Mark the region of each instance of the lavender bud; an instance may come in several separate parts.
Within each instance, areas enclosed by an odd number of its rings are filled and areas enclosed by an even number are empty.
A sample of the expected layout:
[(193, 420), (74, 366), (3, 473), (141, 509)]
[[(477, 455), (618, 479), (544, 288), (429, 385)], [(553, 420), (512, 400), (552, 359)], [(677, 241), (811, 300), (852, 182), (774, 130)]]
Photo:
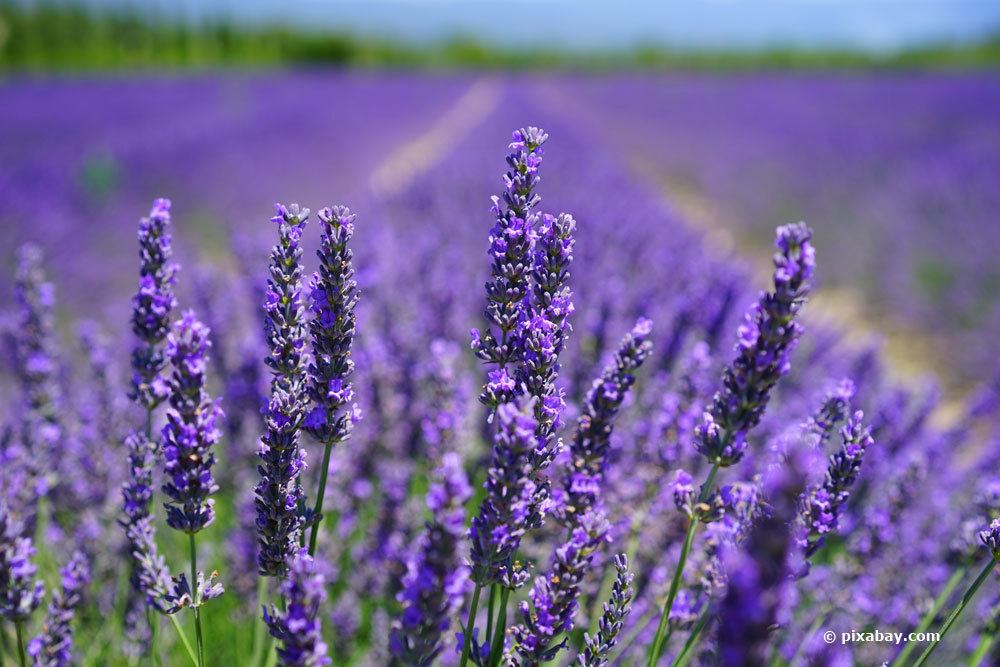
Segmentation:
[(609, 601), (603, 604), (603, 613), (599, 622), (597, 635), (593, 637), (586, 633), (584, 635), (584, 648), (575, 663), (580, 667), (600, 667), (607, 664), (610, 652), (616, 644), (625, 621), (631, 610), (631, 603), (634, 593), (632, 586), (634, 575), (628, 570), (628, 559), (624, 553), (614, 556), (614, 563), (617, 573)]
[(216, 461), (212, 449), (221, 437), (219, 426), (223, 415), (217, 401), (211, 399), (205, 388), (210, 345), (208, 328), (196, 319), (193, 312), (187, 311), (175, 325), (168, 338), (166, 353), (174, 368), (170, 383), (170, 410), (167, 414), (167, 422), (162, 430), (164, 462), (167, 480), (162, 489), (170, 499), (166, 504), (168, 525), (177, 530), (193, 534), (211, 524), (214, 518), (214, 500), (209, 497), (219, 489), (210, 470)]
[(165, 365), (162, 344), (169, 331), (172, 310), (176, 305), (174, 290), (178, 268), (171, 260), (172, 252), (170, 231), (170, 200), (156, 199), (149, 215), (141, 220), (138, 235), (140, 254), (140, 273), (139, 288), (132, 302), (132, 329), (139, 341), (132, 354), (132, 397), (143, 406), (152, 409), (166, 399), (169, 390), (163, 373)]
[(549, 572), (535, 578), (528, 600), (520, 604), (521, 623), (511, 628), (510, 633), (513, 643), (509, 650), (508, 664), (512, 655), (517, 655), (523, 664), (536, 665), (553, 659), (567, 643), (565, 636), (558, 644), (552, 644), (556, 637), (572, 630), (582, 581), (587, 572), (593, 554), (607, 539), (608, 523), (600, 513), (589, 513), (580, 519), (566, 543), (556, 549), (554, 561)]
[(635, 382), (635, 373), (651, 353), (652, 344), (649, 340), (652, 330), (652, 321), (641, 317), (630, 332), (623, 338), (613, 359), (593, 385), (578, 424), (570, 452), (570, 467), (563, 476), (562, 493), (558, 499), (561, 513), (571, 522), (573, 516), (582, 516), (597, 504), (606, 466), (614, 420), (629, 390)]
[(331, 664), (323, 638), (320, 617), (322, 607), (326, 599), (325, 578), (319, 571), (312, 557), (304, 549), (293, 557), (289, 566), (287, 577), (282, 583), (281, 590), (286, 602), (286, 611), (281, 611), (272, 606), (269, 611), (265, 607), (263, 617), (271, 635), (282, 644), (277, 651), (280, 664), (286, 667), (320, 667)]
[(823, 544), (827, 534), (836, 530), (842, 509), (850, 494), (850, 489), (858, 477), (863, 457), (867, 449), (874, 444), (869, 428), (863, 425), (863, 413), (857, 410), (841, 430), (843, 443), (839, 451), (831, 456), (825, 478), (822, 484), (809, 490), (803, 499), (800, 519), (806, 534), (799, 539), (807, 558), (813, 555)]
[(125, 530), (133, 560), (131, 579), (133, 588), (144, 596), (147, 604), (163, 613), (168, 613), (173, 606), (171, 601), (171, 581), (167, 566), (155, 543), (155, 529), (150, 509), (152, 498), (153, 470), (156, 458), (156, 444), (133, 432), (125, 440), (129, 461), (129, 477), (122, 487), (122, 505), (123, 515), (121, 523)]
[(312, 309), (314, 316), (309, 325), (312, 340), (313, 356), (309, 370), (310, 379), (309, 396), (313, 406), (303, 425), (316, 439), (325, 444), (334, 444), (348, 439), (359, 413), (355, 407), (344, 410), (354, 399), (353, 388), (349, 381), (354, 369), (351, 351), (356, 325), (355, 307), (359, 299), (352, 261), (353, 255), (348, 245), (353, 236), (355, 215), (346, 207), (337, 206), (320, 210), (318, 216), (322, 227), (321, 244), (317, 254), (320, 261), (320, 269), (310, 283)]
[[(547, 134), (536, 128), (528, 128), (514, 132), (507, 159), (510, 169), (504, 177), (505, 189), (502, 207), (499, 198), (494, 197), (492, 210), (496, 221), (490, 233), (488, 253), (492, 259), (491, 276), (486, 284), (487, 302), (485, 316), (489, 326), (481, 335), (477, 330), (472, 330), (472, 347), (477, 357), (503, 368), (509, 364), (520, 361), (521, 346), (518, 336), (519, 325), (529, 320), (526, 303), (529, 287), (529, 274), (532, 270), (532, 253), (535, 237), (530, 211), (541, 199), (534, 191), (539, 179), (537, 172), (542, 160), (541, 144), (547, 139)], [(503, 394), (495, 395), (487, 385), (479, 399), (493, 409), (510, 398)]]
[(46, 620), (42, 633), (31, 640), (28, 647), (28, 653), (33, 657), (33, 664), (37, 667), (65, 667), (72, 664), (72, 624), (75, 612), (82, 602), (85, 590), (90, 580), (90, 569), (86, 558), (82, 552), (76, 550), (71, 557), (69, 562), (61, 571), (61, 588), (54, 593), (48, 607)]
[(484, 586), (499, 582), (511, 588), (519, 587), (526, 579), (526, 575), (514, 559), (524, 533), (536, 520), (531, 514), (536, 487), (531, 474), (530, 456), (538, 440), (531, 402), (519, 408), (513, 403), (502, 403), (497, 410), (498, 426), (493, 449), (492, 464), (487, 473), (486, 495), (470, 528), (472, 574), (476, 583)]
[(36, 578), (37, 568), (32, 562), (35, 552), (31, 538), (22, 536), (23, 530), (21, 523), (13, 515), (5, 502), (0, 501), (0, 616), (12, 622), (25, 622), (41, 603), (44, 595), (44, 585)]
[(760, 421), (772, 390), (777, 381), (789, 371), (789, 358), (801, 333), (801, 326), (795, 319), (808, 293), (815, 266), (814, 250), (811, 244), (811, 231), (802, 223), (779, 227), (777, 233), (773, 292), (765, 293), (748, 313), (738, 332), (737, 357), (724, 372), (722, 389), (715, 394), (712, 404), (696, 431), (697, 448), (710, 462), (724, 467), (733, 465), (742, 459), (747, 446), (746, 436)]
[(981, 541), (990, 551), (994, 559), (1000, 559), (1000, 517), (990, 522), (988, 529), (981, 531), (979, 536)]
[(258, 448), (260, 480), (255, 489), (257, 537), (257, 568), (260, 575), (281, 576), (287, 571), (287, 565), (298, 549), (302, 520), (299, 508), (304, 498), (299, 479), (305, 463), (299, 444), (299, 429), (308, 404), (306, 377), (305, 325), (303, 321), (301, 247), (299, 242), (307, 220), (308, 210), (301, 210), (294, 204), (286, 208), (278, 203), (276, 216), (271, 220), (279, 225), (279, 240), (271, 252), (270, 274), (264, 307), (266, 318), (266, 336), (270, 351), (266, 361), (272, 371), (271, 394), (265, 413), (265, 431)]

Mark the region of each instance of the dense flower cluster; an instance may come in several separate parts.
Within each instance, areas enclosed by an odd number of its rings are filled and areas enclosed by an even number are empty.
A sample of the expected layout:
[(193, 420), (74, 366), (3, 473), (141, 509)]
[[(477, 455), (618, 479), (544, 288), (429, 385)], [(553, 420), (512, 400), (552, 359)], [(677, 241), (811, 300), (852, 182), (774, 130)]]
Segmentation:
[(133, 395), (138, 402), (151, 409), (167, 398), (168, 389), (164, 373), (166, 361), (162, 344), (169, 332), (171, 314), (176, 304), (174, 290), (178, 268), (172, 261), (170, 201), (166, 199), (156, 199), (148, 217), (141, 219), (138, 236), (140, 253), (140, 274), (139, 287), (132, 303), (132, 329), (139, 342), (132, 353)]
[(616, 575), (609, 601), (604, 604), (596, 635), (584, 634), (584, 647), (577, 659), (577, 666), (582, 667), (601, 667), (606, 664), (622, 630), (624, 622), (631, 610), (631, 603), (634, 593), (632, 586), (635, 576), (629, 569), (627, 555), (618, 553), (613, 560), (616, 571)]
[(608, 456), (614, 420), (630, 388), (635, 382), (635, 373), (651, 353), (652, 322), (642, 317), (622, 340), (612, 361), (595, 382), (589, 393), (583, 414), (579, 417), (577, 427), (569, 453), (570, 460), (563, 478), (562, 492), (554, 498), (564, 519), (572, 523), (579, 517), (585, 516), (598, 503)]
[(557, 638), (572, 629), (573, 620), (577, 610), (581, 586), (594, 553), (607, 539), (608, 523), (601, 513), (590, 512), (580, 518), (567, 541), (555, 551), (555, 559), (549, 571), (539, 575), (535, 580), (528, 599), (520, 604), (521, 623), (510, 629), (512, 645), (505, 663), (514, 662), (512, 656), (516, 655), (521, 664), (536, 667), (553, 658), (568, 640), (564, 637), (557, 643)]
[(73, 635), (72, 624), (76, 611), (83, 601), (84, 592), (91, 578), (90, 568), (85, 555), (78, 551), (72, 554), (68, 563), (60, 572), (61, 582), (60, 587), (50, 600), (43, 632), (29, 643), (28, 650), (36, 667), (63, 667), (73, 664), (71, 647)]
[(803, 223), (779, 228), (776, 241), (778, 251), (774, 257), (774, 291), (764, 294), (747, 314), (738, 332), (737, 357), (724, 373), (722, 389), (716, 394), (697, 431), (697, 448), (710, 462), (723, 466), (732, 466), (742, 458), (747, 446), (746, 438), (749, 431), (759, 423), (774, 384), (790, 370), (790, 356), (802, 331), (801, 324), (794, 320), (808, 292), (815, 267), (815, 254), (811, 241), (811, 232)]
[(299, 445), (299, 430), (307, 407), (306, 372), (308, 361), (306, 351), (300, 240), (310, 212), (293, 204), (287, 208), (279, 204), (273, 221), (278, 225), (279, 242), (271, 251), (270, 273), (264, 308), (266, 315), (266, 337), (271, 351), (265, 360), (272, 372), (270, 400), (265, 411), (265, 431), (259, 446), (260, 476), (255, 492), (257, 539), (257, 568), (262, 575), (280, 576), (286, 571), (288, 562), (298, 549), (302, 524), (300, 505), (305, 501), (299, 477), (306, 463)]
[(863, 412), (857, 410), (841, 430), (842, 443), (841, 449), (830, 457), (829, 466), (822, 484), (810, 489), (804, 498), (801, 513), (801, 520), (807, 534), (800, 539), (807, 557), (813, 555), (823, 544), (827, 534), (837, 529), (839, 516), (850, 493), (850, 489), (857, 479), (864, 454), (874, 443), (869, 430), (863, 423)]
[(287, 576), (281, 587), (286, 609), (280, 610), (274, 607), (264, 610), (264, 619), (273, 637), (282, 644), (277, 650), (280, 663), (283, 667), (320, 667), (331, 664), (327, 646), (323, 640), (319, 618), (322, 606), (326, 599), (326, 582), (315, 561), (303, 550), (295, 555), (290, 562)]
[(518, 587), (526, 581), (527, 575), (515, 559), (522, 538), (534, 519), (531, 515), (536, 485), (532, 482), (530, 455), (537, 443), (536, 424), (530, 403), (519, 407), (512, 403), (503, 403), (497, 410), (497, 431), (493, 448), (492, 464), (488, 471), (485, 485), (486, 493), (477, 515), (473, 520), (469, 533), (471, 544), (472, 576), (477, 583), (484, 585), (500, 582), (510, 588)]
[(218, 402), (211, 399), (206, 390), (206, 372), (209, 360), (208, 353), (211, 346), (208, 328), (196, 319), (193, 312), (186, 311), (168, 337), (166, 353), (174, 369), (170, 382), (170, 409), (162, 433), (166, 480), (163, 490), (171, 500), (167, 504), (167, 522), (172, 528), (187, 533), (196, 533), (212, 523), (215, 517), (214, 501), (210, 496), (219, 490), (211, 471), (215, 461), (214, 447), (221, 437), (220, 427), (223, 414)]
[[(40, 664), (148, 662), (218, 664), (526, 665), (559, 664), (911, 664), (905, 647), (824, 644), (815, 631), (881, 626), (947, 633), (932, 662), (996, 663), (996, 579), (1000, 540), (996, 379), (974, 390), (970, 402), (939, 411), (940, 393), (920, 383), (897, 384), (878, 353), (821, 320), (804, 337), (799, 314), (814, 272), (811, 232), (802, 224), (779, 228), (773, 290), (760, 297), (740, 326), (736, 304), (750, 300), (748, 273), (732, 258), (715, 256), (597, 143), (567, 125), (557, 135), (576, 142), (578, 159), (562, 163), (550, 186), (580, 217), (541, 213), (538, 172), (545, 133), (531, 128), (514, 133), (502, 198), (495, 199), (488, 268), (474, 261), (481, 234), (466, 221), (489, 171), (463, 163), (479, 152), (435, 147), (448, 160), (375, 206), (380, 224), (355, 239), (353, 214), (341, 206), (319, 212), (318, 272), (307, 282), (308, 209), (279, 205), (267, 238), (254, 226), (232, 230), (237, 276), (224, 252), (180, 286), (171, 256), (169, 207), (160, 199), (140, 227), (140, 287), (131, 309), (137, 343), (130, 373), (118, 372), (128, 353), (89, 326), (80, 345), (64, 344), (38, 254), (22, 252), (13, 312), (5, 327), (14, 375), (0, 378), (6, 411), (0, 417), (0, 616), (31, 641), (26, 654)], [(42, 618), (39, 576), (78, 547)], [(482, 304), (478, 272), (488, 277), (485, 333), (473, 336), (473, 354), (456, 343)], [(173, 533), (157, 549), (151, 507), (164, 499)], [(318, 440), (324, 459), (313, 480), (304, 474), (307, 444)], [(176, 317), (175, 287), (201, 314)], [(233, 599), (227, 609), (203, 604), (222, 594), (223, 579)], [(187, 555), (190, 569), (171, 578), (167, 562)], [(739, 332), (734, 362), (723, 342), (733, 328)], [(483, 123), (510, 122), (505, 108)], [(71, 635), (96, 641), (72, 650)], [(457, 630), (458, 656), (444, 653)], [(217, 385), (228, 414), (208, 394)], [(845, 421), (833, 456), (827, 447)]]
[(36, 578), (37, 568), (32, 561), (36, 553), (31, 538), (22, 536), (23, 528), (5, 503), (0, 502), (0, 617), (15, 622), (24, 622), (41, 603), (44, 593), (44, 585)]
[[(356, 325), (355, 307), (359, 299), (352, 261), (352, 253), (348, 245), (353, 235), (355, 215), (346, 207), (337, 206), (320, 210), (318, 216), (323, 231), (319, 250), (320, 270), (314, 275), (310, 284), (311, 307), (314, 315), (309, 325), (313, 347), (309, 374), (310, 378), (309, 395), (313, 406), (305, 420), (304, 427), (320, 442), (330, 444), (341, 442), (349, 437), (354, 423), (361, 417), (358, 408), (353, 404), (354, 393), (350, 378), (354, 368), (351, 351)], [(351, 405), (350, 409), (343, 411), (344, 407)]]

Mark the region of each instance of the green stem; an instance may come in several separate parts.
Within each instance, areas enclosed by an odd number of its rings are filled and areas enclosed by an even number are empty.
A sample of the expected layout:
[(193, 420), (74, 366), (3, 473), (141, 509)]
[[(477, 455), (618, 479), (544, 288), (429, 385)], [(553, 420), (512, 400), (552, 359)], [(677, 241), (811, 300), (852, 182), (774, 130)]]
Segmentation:
[(991, 649), (995, 640), (995, 636), (984, 634), (981, 638), (974, 653), (973, 653), (968, 662), (968, 667), (979, 667)]
[(496, 595), (498, 585), (495, 583), (490, 586), (490, 592), (488, 600), (488, 610), (486, 636), (488, 638), (492, 638), (493, 634), (493, 624), (495, 611)]
[(322, 509), (324, 502), (325, 493), (332, 450), (333, 446), (333, 442), (327, 442), (324, 446), (324, 452), (323, 461), (319, 471), (320, 477), (318, 487), (318, 491), (313, 516), (315, 520), (311, 529), (308, 553), (312, 557), (315, 553)]
[[(967, 565), (957, 568), (921, 620), (914, 632), (926, 632), (935, 620), (957, 586), (965, 577), (968, 571)], [(901, 667), (916, 647), (916, 642), (907, 642), (903, 649), (892, 662), (890, 667)]]
[(198, 660), (194, 650), (180, 624), (176, 617), (176, 614), (171, 614), (167, 616), (171, 621), (192, 663), (196, 667), (198, 667)]
[(191, 568), (191, 588), (193, 601), (192, 602), (194, 612), (196, 635), (198, 662), (199, 667), (204, 667), (204, 646), (201, 622), (200, 609), (200, 599), (197, 580), (197, 554), (195, 533), (189, 533), (190, 554)]
[(913, 667), (919, 667), (925, 663), (951, 627), (974, 597), (978, 590), (988, 577), (997, 563), (998, 556), (994, 555), (984, 567), (973, 583), (965, 593), (959, 603), (948, 617), (938, 633), (938, 637), (924, 651)]
[(495, 632), (490, 645), (490, 665), (493, 667), (500, 665), (501, 656), (506, 629), (507, 606), (510, 593), (510, 589), (503, 586), (500, 599)]
[(160, 651), (160, 635), (159, 618), (147, 605), (146, 609), (147, 621), (151, 629), (151, 650), (155, 664), (162, 665), (162, 657)]
[[(262, 622), (253, 622), (253, 647), (252, 658), (250, 664), (253, 667), (257, 667), (261, 660), (265, 642), (265, 635)], [(255, 613), (260, 613), (261, 609), (266, 605), (267, 591), (267, 577), (263, 576), (259, 576), (257, 591), (257, 606), (252, 618), (259, 620)]]
[(18, 653), (20, 665), (22, 667), (27, 667), (27, 662), (23, 637), (23, 631), (22, 622), (18, 621), (15, 621), (15, 626), (17, 642)]
[[(656, 634), (650, 647), (647, 659), (647, 667), (654, 667), (662, 654), (665, 646), (665, 636), (667, 629), (670, 611), (679, 588), (687, 558), (693, 543), (699, 522), (696, 516), (691, 516), (680, 556), (671, 584), (667, 598), (662, 609)], [(712, 484), (720, 466), (716, 462), (710, 470), (709, 474), (700, 491), (698, 502), (703, 502), (707, 499)]]
[(475, 586), (472, 598), (470, 604), (469, 615), (464, 630), (464, 640), (462, 653), (460, 661), (460, 667), (466, 667), (469, 659), (469, 652), (471, 647), (473, 630), (481, 592), (482, 588), (478, 582)]
[(711, 606), (706, 606), (696, 624), (692, 629), (687, 640), (679, 654), (674, 660), (672, 664), (673, 667), (681, 667), (687, 663), (690, 650), (695, 646), (711, 615)]

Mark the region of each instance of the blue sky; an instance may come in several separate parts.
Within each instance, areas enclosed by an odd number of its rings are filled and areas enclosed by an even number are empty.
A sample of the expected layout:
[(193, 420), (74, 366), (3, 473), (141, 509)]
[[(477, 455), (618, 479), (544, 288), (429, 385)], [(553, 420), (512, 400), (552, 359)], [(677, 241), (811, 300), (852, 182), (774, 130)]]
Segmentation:
[(416, 41), (434, 40), (463, 34), (503, 45), (535, 44), (577, 49), (618, 48), (644, 42), (683, 48), (752, 48), (771, 45), (828, 47), (843, 46), (873, 50), (888, 50), (926, 42), (968, 40), (1000, 32), (1000, 0), (283, 0), (87, 0), (90, 4), (107, 5), (155, 6), (159, 12), (191, 16), (222, 15), (248, 22), (281, 22), (305, 26), (337, 28)]

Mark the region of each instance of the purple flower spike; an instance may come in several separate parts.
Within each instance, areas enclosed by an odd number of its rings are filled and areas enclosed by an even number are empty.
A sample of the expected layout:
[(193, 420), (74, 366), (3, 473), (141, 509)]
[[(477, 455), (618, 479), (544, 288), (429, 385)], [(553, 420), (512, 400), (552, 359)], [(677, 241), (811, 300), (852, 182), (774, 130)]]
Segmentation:
[(484, 586), (499, 582), (510, 588), (515, 588), (523, 584), (527, 576), (514, 559), (524, 533), (539, 520), (531, 514), (537, 485), (532, 480), (530, 457), (538, 441), (532, 407), (530, 402), (519, 408), (514, 403), (504, 403), (497, 409), (498, 427), (492, 455), (492, 464), (487, 474), (486, 495), (470, 528), (472, 571), (475, 582)]
[(170, 201), (165, 199), (156, 199), (149, 216), (141, 220), (138, 235), (140, 251), (140, 277), (138, 291), (133, 299), (132, 328), (139, 341), (132, 354), (133, 383), (132, 396), (143, 406), (152, 409), (164, 401), (168, 393), (167, 384), (163, 373), (165, 365), (162, 344), (169, 331), (172, 311), (176, 304), (174, 289), (178, 267), (171, 261), (172, 253), (170, 230)]
[(322, 227), (321, 246), (317, 253), (320, 261), (320, 270), (313, 277), (310, 287), (313, 318), (309, 325), (312, 338), (313, 356), (309, 370), (309, 394), (313, 407), (305, 426), (316, 439), (325, 444), (335, 444), (349, 439), (354, 424), (352, 407), (353, 391), (349, 381), (354, 369), (351, 351), (356, 325), (355, 308), (359, 297), (352, 262), (353, 254), (348, 246), (353, 236), (355, 216), (347, 207), (337, 206), (319, 211), (318, 216)]
[[(541, 199), (534, 190), (539, 181), (537, 172), (541, 162), (541, 146), (548, 137), (538, 128), (526, 128), (514, 133), (507, 160), (510, 169), (504, 177), (505, 189), (502, 206), (500, 198), (494, 197), (492, 211), (497, 220), (490, 232), (488, 253), (492, 260), (490, 280), (486, 283), (487, 303), (485, 314), (489, 327), (481, 333), (477, 330), (472, 331), (472, 347), (477, 357), (502, 369), (521, 360), (522, 345), (519, 340), (519, 331), (531, 319), (526, 301), (530, 291), (529, 278), (534, 268), (532, 255), (536, 236), (531, 212)], [(489, 391), (496, 384), (484, 385), (481, 401), (492, 409), (511, 399), (509, 394)], [(572, 231), (571, 223), (566, 221), (561, 232), (552, 227), (552, 248), (563, 243), (562, 234), (568, 238)], [(568, 247), (562, 256), (552, 256), (552, 260), (568, 265)], [(552, 280), (560, 284), (566, 279), (561, 271)], [(549, 262), (549, 253), (543, 250), (543, 263)]]
[(614, 563), (617, 573), (609, 601), (604, 603), (602, 616), (599, 622), (597, 636), (591, 637), (588, 633), (584, 634), (584, 647), (576, 661), (577, 667), (601, 667), (608, 662), (610, 652), (617, 643), (618, 637), (631, 610), (631, 603), (634, 593), (632, 586), (634, 575), (629, 571), (628, 560), (624, 553), (614, 556)]
[(156, 445), (134, 431), (125, 441), (128, 452), (130, 472), (128, 480), (122, 487), (123, 515), (121, 522), (125, 530), (133, 560), (131, 578), (133, 588), (143, 596), (147, 604), (162, 613), (172, 613), (176, 610), (172, 602), (171, 578), (163, 556), (159, 553), (155, 540), (154, 519), (150, 512), (152, 496), (153, 470), (155, 465), (157, 450)]
[(440, 641), (450, 625), (451, 619), (461, 607), (467, 584), (467, 570), (459, 562), (459, 549), (465, 533), (465, 517), (464, 504), (472, 494), (462, 466), (460, 456), (450, 451), (442, 459), (438, 480), (433, 483), (427, 495), (427, 503), (432, 515), (414, 553), (407, 564), (407, 569), (398, 598), (402, 606), (401, 615), (393, 622), (389, 648), (406, 665), (430, 665), (442, 649)]
[(215, 460), (213, 448), (220, 438), (222, 411), (218, 404), (207, 395), (205, 377), (211, 345), (208, 328), (196, 319), (193, 312), (187, 311), (175, 325), (168, 338), (167, 355), (174, 368), (170, 383), (170, 410), (167, 414), (167, 422), (162, 431), (166, 481), (162, 489), (170, 499), (166, 504), (168, 526), (193, 535), (214, 521), (214, 500), (209, 497), (219, 489), (211, 473)]
[(281, 611), (274, 607), (269, 610), (265, 608), (263, 616), (271, 635), (282, 644), (277, 651), (280, 664), (286, 667), (320, 667), (331, 664), (327, 647), (323, 640), (320, 613), (326, 598), (326, 582), (313, 559), (303, 550), (294, 556), (289, 566), (288, 574), (281, 587), (286, 604), (286, 611)]
[(608, 523), (600, 513), (589, 513), (580, 519), (566, 543), (556, 549), (555, 558), (550, 571), (536, 577), (528, 601), (522, 602), (520, 608), (522, 622), (509, 630), (514, 643), (509, 649), (506, 664), (510, 664), (514, 655), (519, 656), (521, 664), (536, 665), (553, 659), (567, 643), (565, 636), (559, 643), (553, 644), (555, 638), (572, 630), (582, 581), (587, 572), (593, 554), (607, 539)]
[(571, 525), (598, 503), (600, 489), (605, 472), (614, 422), (619, 410), (635, 380), (635, 373), (652, 352), (652, 343), (648, 340), (652, 332), (651, 322), (645, 318), (640, 318), (633, 329), (623, 338), (613, 359), (592, 386), (571, 446), (570, 465), (563, 478), (562, 493), (558, 501), (560, 518)]
[(741, 460), (747, 447), (746, 436), (760, 421), (774, 385), (789, 371), (789, 358), (801, 333), (801, 326), (795, 319), (808, 293), (815, 266), (814, 250), (811, 244), (811, 231), (802, 223), (778, 227), (776, 244), (779, 250), (774, 257), (774, 291), (763, 295), (748, 313), (738, 332), (737, 357), (723, 373), (723, 388), (715, 394), (712, 404), (696, 431), (696, 447), (712, 463), (724, 467), (733, 465)]
[(858, 477), (864, 454), (874, 443), (869, 430), (863, 423), (863, 413), (857, 410), (841, 430), (843, 443), (839, 451), (831, 456), (825, 478), (822, 484), (809, 490), (803, 500), (800, 520), (806, 534), (799, 539), (807, 557), (812, 556), (823, 544), (827, 534), (836, 531), (840, 514), (850, 494), (850, 489)]
[(21, 524), (13, 515), (5, 502), (0, 501), (0, 616), (10, 621), (19, 623), (26, 621), (40, 604), (44, 595), (44, 585), (35, 578), (38, 569), (32, 562), (35, 552), (32, 541), (29, 537), (22, 537), (23, 529)]
[(36, 667), (65, 667), (72, 664), (72, 623), (76, 610), (83, 601), (85, 590), (90, 580), (90, 569), (86, 558), (82, 552), (78, 551), (73, 553), (68, 563), (61, 571), (61, 588), (54, 593), (49, 605), (43, 633), (31, 640), (27, 649)]
[(255, 489), (257, 540), (257, 566), (259, 574), (282, 577), (298, 548), (302, 526), (300, 509), (304, 496), (299, 479), (305, 463), (299, 444), (299, 430), (308, 405), (306, 374), (308, 358), (305, 352), (305, 333), (300, 236), (307, 222), (308, 211), (294, 204), (286, 208), (279, 203), (274, 221), (279, 225), (279, 241), (271, 251), (270, 274), (264, 307), (266, 318), (266, 336), (270, 351), (265, 360), (272, 373), (270, 398), (265, 411), (265, 431), (258, 448), (260, 479)]

